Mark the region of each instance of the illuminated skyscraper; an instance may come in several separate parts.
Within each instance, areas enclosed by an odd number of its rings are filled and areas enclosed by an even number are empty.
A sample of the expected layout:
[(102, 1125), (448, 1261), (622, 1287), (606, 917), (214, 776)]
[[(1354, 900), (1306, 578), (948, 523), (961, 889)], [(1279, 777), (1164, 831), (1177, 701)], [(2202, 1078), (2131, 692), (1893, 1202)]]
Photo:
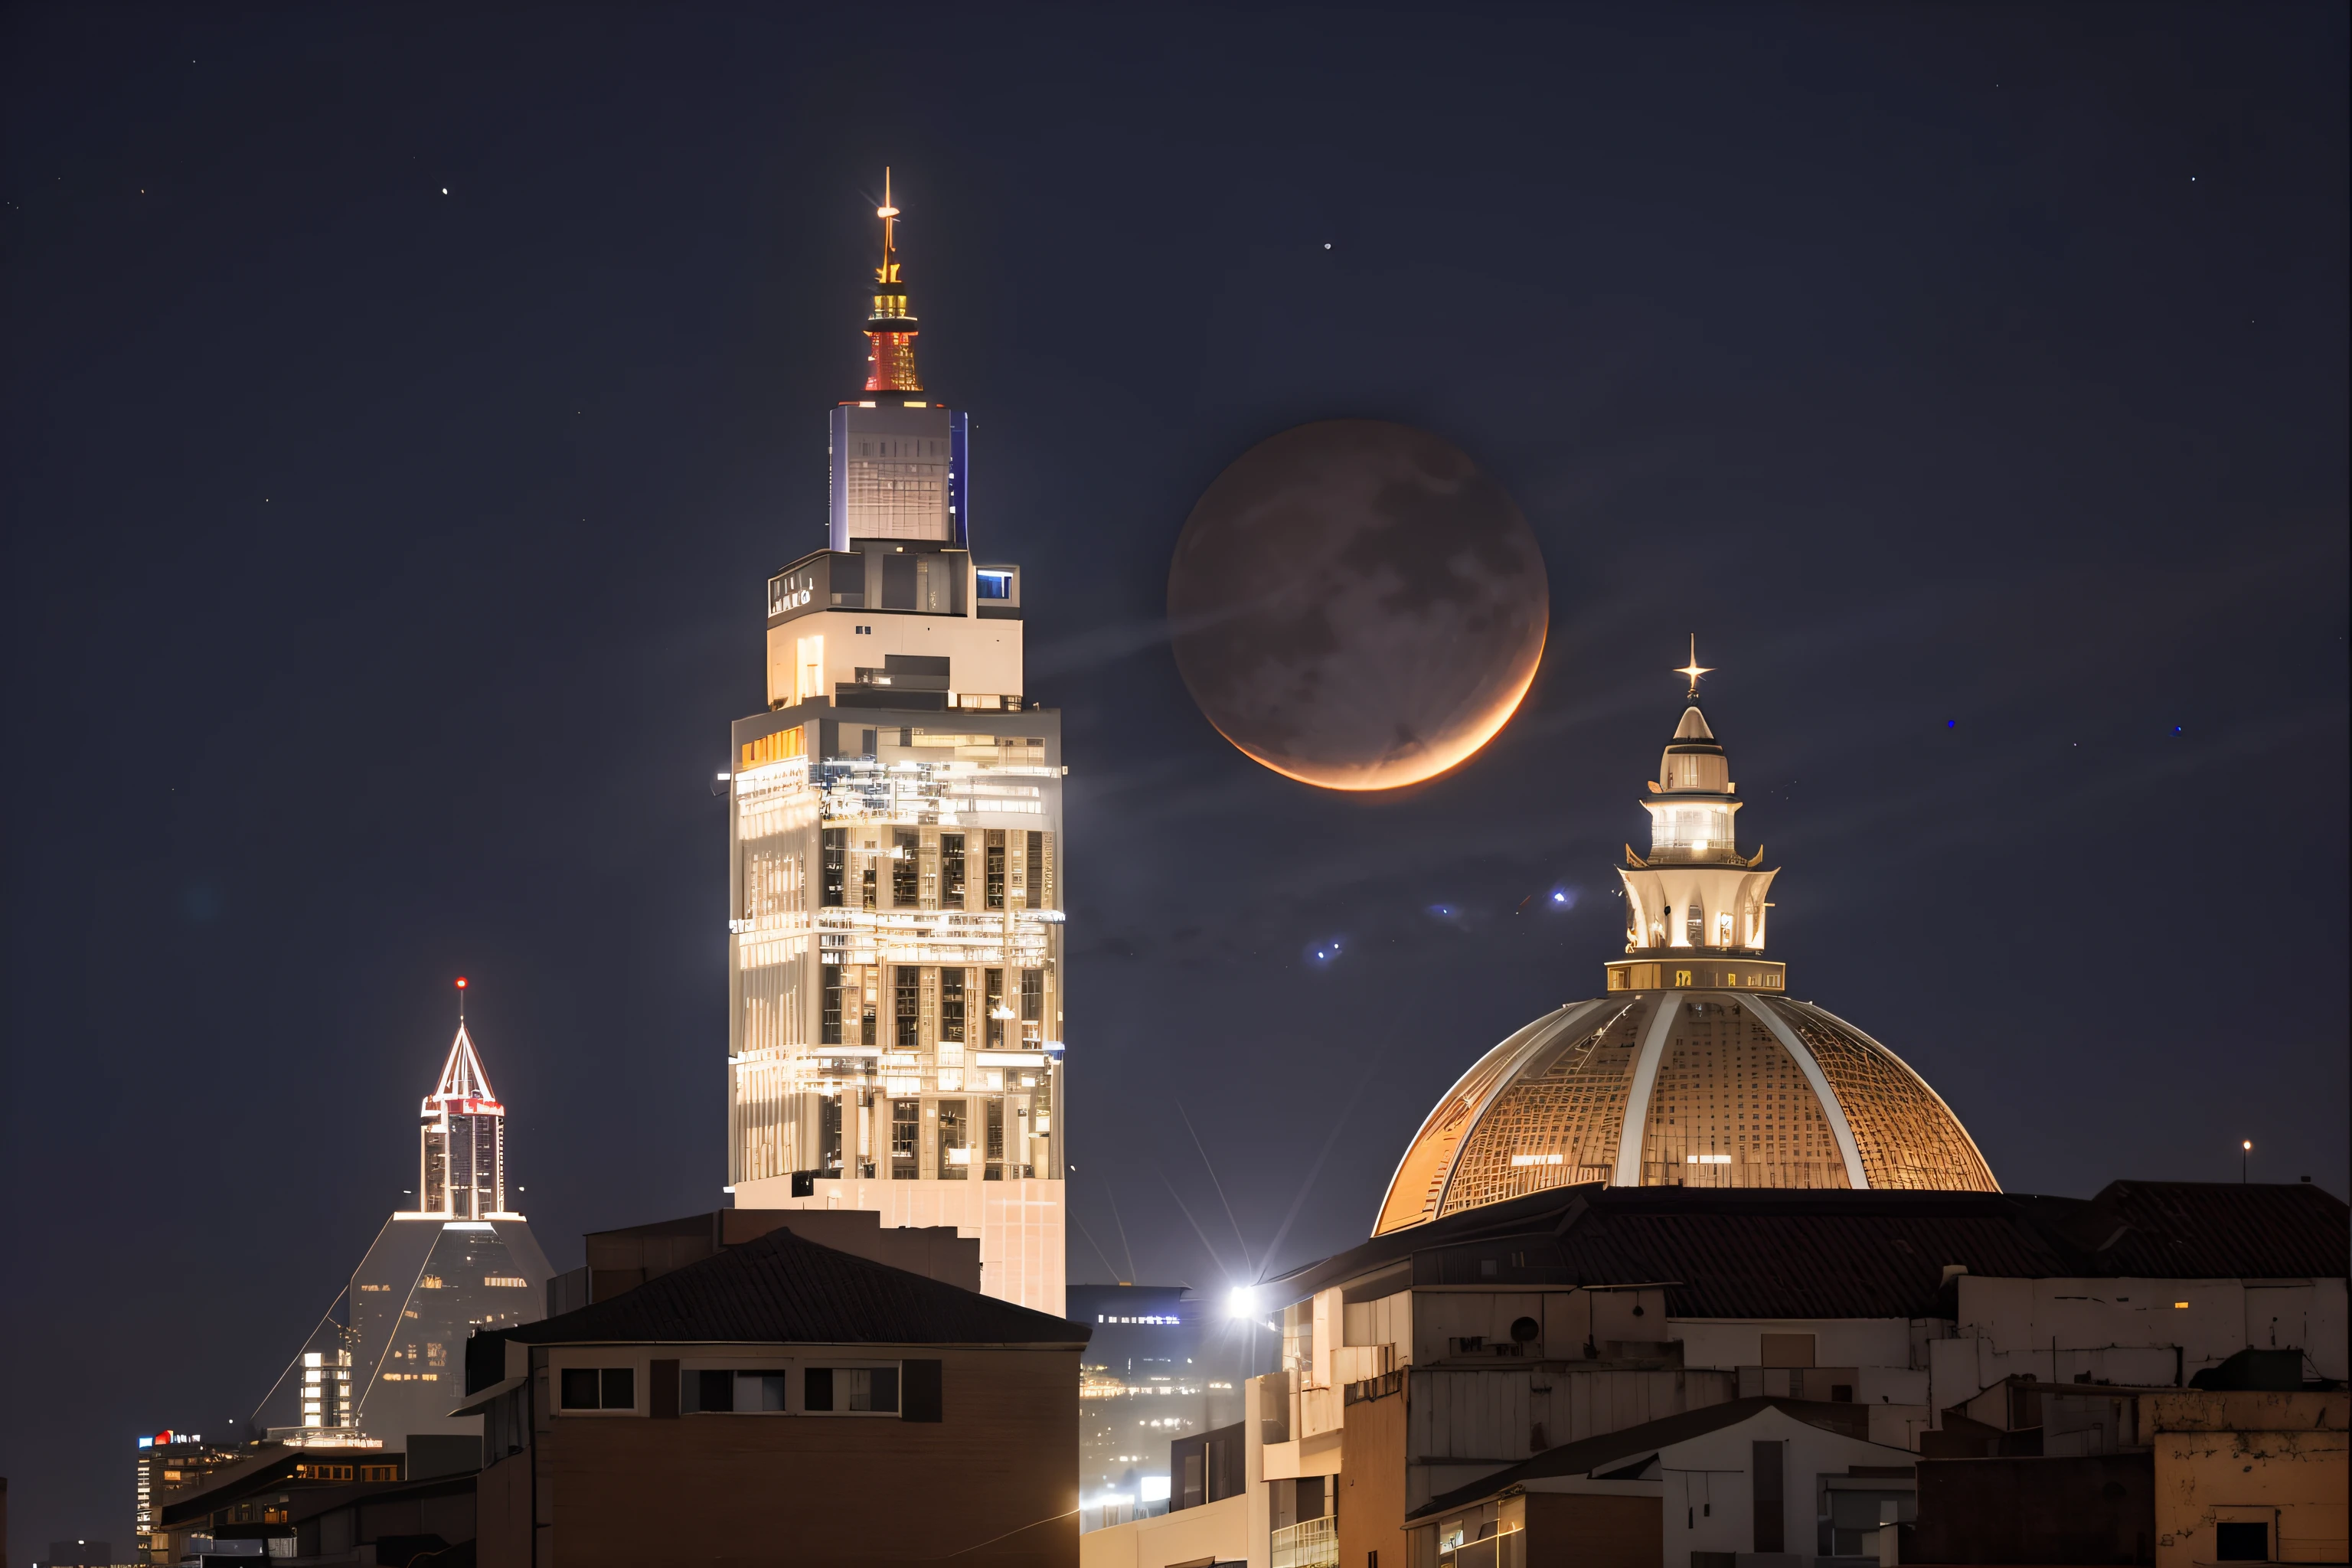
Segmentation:
[(194, 1489), (208, 1477), (250, 1457), (247, 1452), (233, 1445), (207, 1444), (200, 1434), (166, 1430), (136, 1438), (134, 1530), (134, 1560), (142, 1565), (176, 1563), (179, 1553), (168, 1550), (168, 1539), (159, 1524), (163, 1506), (173, 1493)]
[(464, 1022), (461, 1005), (458, 1027), (435, 1086), (420, 1107), (417, 1209), (392, 1213), (347, 1286), (256, 1414), (271, 1438), (302, 1447), (400, 1447), (412, 1433), (479, 1433), (479, 1417), (446, 1415), (462, 1399), (464, 1341), (474, 1329), (534, 1321), (542, 1317), (549, 1267), (522, 1215), (507, 1209), (505, 1108), (497, 1099)]
[(980, 1241), (984, 1292), (1057, 1315), (1063, 1310), (1061, 740), (1058, 717), (1024, 696), (1020, 568), (977, 562), (971, 549), (967, 419), (925, 394), (914, 358), (915, 324), (895, 247), (897, 210), (885, 196), (865, 393), (831, 411), (830, 512), (824, 542), (768, 580), (766, 609), (767, 712), (734, 723), (730, 746), (730, 1179), (739, 1207), (868, 1207), (890, 1226), (951, 1226)]

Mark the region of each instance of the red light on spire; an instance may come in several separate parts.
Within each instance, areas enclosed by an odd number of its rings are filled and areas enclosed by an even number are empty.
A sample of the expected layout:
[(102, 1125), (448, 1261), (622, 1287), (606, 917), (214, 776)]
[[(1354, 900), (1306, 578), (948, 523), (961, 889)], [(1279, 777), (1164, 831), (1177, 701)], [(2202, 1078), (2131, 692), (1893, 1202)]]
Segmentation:
[(457, 979), (455, 984), (457, 989), (462, 990), (467, 987), (467, 982), (466, 978), (461, 976)]

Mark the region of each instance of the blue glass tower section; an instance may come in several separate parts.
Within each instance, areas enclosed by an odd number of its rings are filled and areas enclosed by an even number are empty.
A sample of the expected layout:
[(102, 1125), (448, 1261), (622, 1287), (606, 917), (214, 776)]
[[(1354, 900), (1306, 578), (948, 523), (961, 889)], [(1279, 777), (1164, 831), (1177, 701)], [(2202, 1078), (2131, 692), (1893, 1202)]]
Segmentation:
[(958, 411), (950, 415), (950, 511), (953, 531), (953, 542), (957, 548), (969, 550), (970, 546), (970, 450), (968, 413)]

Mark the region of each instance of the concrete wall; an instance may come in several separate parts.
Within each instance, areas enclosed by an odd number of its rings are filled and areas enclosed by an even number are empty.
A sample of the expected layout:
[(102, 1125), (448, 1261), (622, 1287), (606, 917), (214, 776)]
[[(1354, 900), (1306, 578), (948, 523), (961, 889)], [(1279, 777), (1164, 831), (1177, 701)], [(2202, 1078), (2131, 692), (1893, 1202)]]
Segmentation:
[(1525, 1500), (1528, 1568), (1659, 1568), (1664, 1553), (1661, 1500), (1658, 1497), (1528, 1493)]
[(2052, 1341), (2056, 1340), (2061, 1383), (2085, 1370), (2101, 1382), (2172, 1384), (2175, 1347), (2184, 1378), (2245, 1348), (2302, 1348), (2310, 1355), (2315, 1375), (2340, 1380), (2347, 1375), (2346, 1282), (2340, 1279), (2256, 1281), (2209, 1279), (2010, 1279), (1962, 1276), (1958, 1282), (1958, 1337), (1983, 1339), (1979, 1363), (1983, 1387), (2015, 1371), (2050, 1378)]
[[(1252, 1562), (1249, 1524), (1250, 1497), (1243, 1495), (1146, 1520), (1139, 1520), (1089, 1532), (1078, 1538), (1079, 1568), (1162, 1568), (1165, 1564), (1211, 1559), (1219, 1562)], [(1255, 1560), (1264, 1561), (1266, 1552), (1261, 1541)]]
[(1402, 1389), (1383, 1397), (1349, 1404), (1345, 1406), (1341, 1468), (1337, 1489), (1340, 1562), (1353, 1565), (1364, 1564), (1370, 1552), (1385, 1552), (1389, 1563), (1402, 1564), (1406, 1560), (1407, 1401)]
[(1913, 1454), (1810, 1426), (1775, 1409), (1767, 1409), (1749, 1420), (1663, 1449), (1659, 1456), (1665, 1563), (1687, 1564), (1691, 1552), (1754, 1552), (1753, 1444), (1761, 1440), (1782, 1446), (1782, 1491), (1785, 1551), (1808, 1558), (1816, 1554), (1816, 1493), (1821, 1475), (1843, 1474), (1853, 1466), (1899, 1468), (1915, 1462)]
[(1865, 1368), (1911, 1368), (1914, 1364), (1909, 1319), (1829, 1320), (1675, 1320), (1670, 1324), (1669, 1336), (1682, 1342), (1685, 1365), (1727, 1368), (1764, 1365), (1761, 1342), (1763, 1334), (1810, 1334), (1815, 1339), (1813, 1365)]
[(1727, 1402), (1737, 1396), (1735, 1374), (1714, 1370), (1580, 1368), (1414, 1368), (1408, 1446), (1412, 1459), (1457, 1459), (1492, 1466), (1516, 1462), (1549, 1447), (1625, 1428), (1681, 1412)]
[(2352, 1453), (2347, 1452), (2346, 1393), (2187, 1392), (2149, 1396), (2142, 1401), (2143, 1440), (2154, 1446), (2158, 1568), (2179, 1568), (2215, 1561), (2218, 1522), (2260, 1522), (2267, 1528), (2273, 1562), (2344, 1563), (2352, 1537), (2347, 1522), (2347, 1493), (2352, 1491)]
[(530, 1563), (530, 1455), (527, 1452), (492, 1464), (478, 1477), (476, 1531), (478, 1562), (483, 1565)]
[(1913, 1537), (1902, 1546), (1906, 1560), (1927, 1563), (2148, 1563), (2155, 1537), (2154, 1486), (2148, 1456), (2143, 1452), (2073, 1457), (1927, 1459), (1917, 1467), (1918, 1512)]

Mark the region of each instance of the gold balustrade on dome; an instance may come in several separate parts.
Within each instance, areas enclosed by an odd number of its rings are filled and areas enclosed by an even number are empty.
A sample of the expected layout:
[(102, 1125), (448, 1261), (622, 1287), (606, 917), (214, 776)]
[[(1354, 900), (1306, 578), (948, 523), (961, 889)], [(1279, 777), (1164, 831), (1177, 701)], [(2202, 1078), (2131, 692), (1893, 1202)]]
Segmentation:
[(1725, 950), (1695, 949), (1659, 956), (1640, 955), (1606, 964), (1607, 990), (1612, 993), (1670, 990), (1748, 990), (1778, 993), (1785, 990), (1785, 964)]

